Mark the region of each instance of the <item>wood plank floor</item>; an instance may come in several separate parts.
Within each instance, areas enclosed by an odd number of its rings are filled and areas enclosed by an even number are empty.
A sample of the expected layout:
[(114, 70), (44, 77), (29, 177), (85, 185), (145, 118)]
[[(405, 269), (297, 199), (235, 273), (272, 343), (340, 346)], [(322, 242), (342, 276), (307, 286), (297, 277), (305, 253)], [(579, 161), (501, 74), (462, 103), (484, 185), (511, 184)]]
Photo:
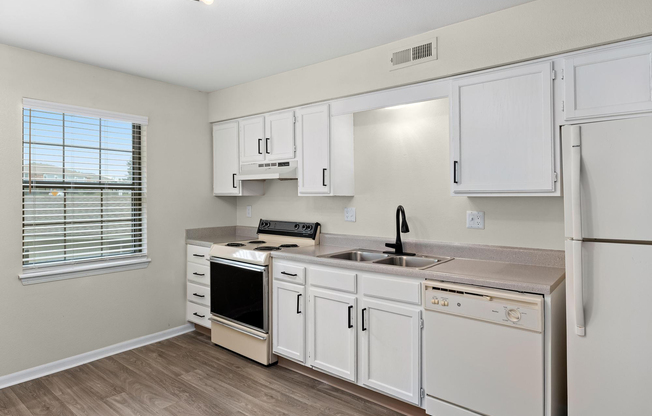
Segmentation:
[(109, 357), (38, 379), (0, 390), (0, 416), (81, 415), (137, 416), (156, 415), (237, 415), (265, 416), (274, 415), (361, 415), (370, 416), (399, 415), (393, 411), (311, 378), (278, 366), (267, 368), (212, 344), (207, 336), (195, 331), (181, 336)]

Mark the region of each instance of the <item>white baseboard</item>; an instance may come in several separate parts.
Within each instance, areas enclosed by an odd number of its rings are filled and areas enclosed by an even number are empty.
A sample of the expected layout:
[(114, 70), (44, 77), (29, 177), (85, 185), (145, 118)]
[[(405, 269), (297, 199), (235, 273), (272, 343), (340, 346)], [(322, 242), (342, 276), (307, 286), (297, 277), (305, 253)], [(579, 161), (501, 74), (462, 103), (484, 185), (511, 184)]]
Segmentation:
[(186, 324), (181, 326), (109, 346), (35, 367), (0, 377), (0, 390), (8, 387), (74, 367), (106, 357), (174, 337), (190, 332), (194, 331), (194, 325), (190, 324)]

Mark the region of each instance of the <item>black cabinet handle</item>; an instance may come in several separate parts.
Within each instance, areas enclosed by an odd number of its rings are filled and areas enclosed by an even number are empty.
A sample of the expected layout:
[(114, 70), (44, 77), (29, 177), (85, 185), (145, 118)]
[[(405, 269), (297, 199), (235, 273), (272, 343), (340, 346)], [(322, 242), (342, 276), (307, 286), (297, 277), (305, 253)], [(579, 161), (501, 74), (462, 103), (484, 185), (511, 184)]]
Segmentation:
[(348, 329), (353, 328), (353, 324), (351, 322), (353, 305), (349, 305), (348, 308)]
[(261, 148), (262, 138), (258, 139), (258, 154), (262, 154)]
[(456, 185), (458, 182), (457, 175), (458, 161), (454, 161), (453, 181)]
[(327, 168), (323, 168), (322, 179), (322, 183), (324, 187), (328, 186), (326, 184), (326, 179), (325, 177)]
[(200, 276), (205, 276), (205, 274), (201, 273), (193, 272), (193, 275)]
[(298, 275), (296, 274), (288, 273), (284, 271), (282, 271), (281, 274), (289, 276), (295, 277)]
[(192, 293), (194, 294), (192, 295), (200, 298), (204, 298), (205, 296), (206, 295), (201, 295), (196, 293)]
[(206, 256), (198, 254), (193, 254), (194, 257), (198, 257), (203, 258)]
[(363, 308), (362, 311), (362, 331), (366, 331), (368, 329), (365, 326), (365, 312), (367, 308)]
[(201, 318), (205, 318), (205, 315), (201, 315), (195, 312), (194, 314), (193, 312), (193, 315)]
[(301, 314), (300, 305), (300, 299), (302, 295), (303, 294), (298, 294), (297, 297), (297, 314)]
[(233, 188), (237, 188), (235, 178), (236, 177), (236, 173), (235, 172), (232, 176)]
[(266, 138), (265, 150), (266, 154), (270, 154), (269, 149), (269, 144), (270, 138)]

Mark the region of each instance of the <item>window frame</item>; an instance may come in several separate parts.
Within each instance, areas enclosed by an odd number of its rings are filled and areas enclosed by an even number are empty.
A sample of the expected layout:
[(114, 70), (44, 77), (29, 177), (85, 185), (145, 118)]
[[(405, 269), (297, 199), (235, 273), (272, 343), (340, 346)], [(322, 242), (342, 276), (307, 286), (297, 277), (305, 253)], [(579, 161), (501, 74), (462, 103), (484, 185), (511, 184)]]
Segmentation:
[[(21, 226), (23, 238), (30, 226), (25, 223), (25, 193), (27, 189), (60, 189), (64, 191), (87, 188), (94, 191), (99, 190), (102, 196), (104, 191), (119, 190), (129, 190), (131, 194), (130, 210), (132, 231), (136, 225), (140, 232), (132, 232), (134, 237), (130, 242), (138, 245), (133, 254), (114, 257), (110, 255), (81, 258), (61, 262), (51, 263), (46, 261), (30, 264), (25, 263), (25, 252), (24, 239), (21, 243), (21, 262), (22, 272), (19, 277), (23, 284), (28, 284), (145, 268), (151, 261), (147, 256), (146, 179), (146, 128), (148, 124), (148, 117), (119, 113), (24, 98), (21, 114), (23, 129), (25, 129), (25, 111), (29, 109), (66, 115), (87, 117), (99, 119), (99, 146), (86, 148), (98, 151), (98, 166), (100, 174), (97, 182), (66, 181), (65, 159), (66, 149), (84, 149), (79, 145), (66, 145), (65, 141), (60, 144), (46, 144), (49, 146), (61, 148), (63, 160), (62, 177), (60, 181), (26, 179), (21, 171), (22, 205), (23, 209)], [(131, 151), (125, 150), (119, 151), (131, 155), (132, 170), (137, 163), (140, 168), (139, 185), (132, 175), (131, 183), (116, 183), (114, 188), (111, 182), (103, 182), (101, 177), (102, 165), (102, 142), (101, 138), (102, 120), (130, 123), (132, 127)], [(22, 143), (23, 165), (25, 167), (25, 131), (23, 131)], [(65, 230), (66, 220), (52, 224), (60, 224)], [(98, 212), (103, 215), (103, 198)], [(101, 219), (97, 222), (102, 227), (106, 220)], [(64, 205), (62, 210), (64, 217), (68, 208)], [(68, 247), (64, 244), (64, 249)]]

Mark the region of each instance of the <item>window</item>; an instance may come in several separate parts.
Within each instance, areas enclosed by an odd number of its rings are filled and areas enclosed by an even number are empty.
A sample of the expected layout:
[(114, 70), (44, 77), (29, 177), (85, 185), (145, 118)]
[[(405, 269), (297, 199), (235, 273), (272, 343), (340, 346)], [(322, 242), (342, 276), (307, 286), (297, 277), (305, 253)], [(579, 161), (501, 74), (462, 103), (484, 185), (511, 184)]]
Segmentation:
[(23, 107), (23, 170), (22, 174), (23, 206), (23, 272), (48, 266), (84, 265), (101, 262), (106, 266), (108, 260), (130, 260), (146, 257), (145, 141), (146, 121), (141, 117), (110, 113), (25, 99)]

